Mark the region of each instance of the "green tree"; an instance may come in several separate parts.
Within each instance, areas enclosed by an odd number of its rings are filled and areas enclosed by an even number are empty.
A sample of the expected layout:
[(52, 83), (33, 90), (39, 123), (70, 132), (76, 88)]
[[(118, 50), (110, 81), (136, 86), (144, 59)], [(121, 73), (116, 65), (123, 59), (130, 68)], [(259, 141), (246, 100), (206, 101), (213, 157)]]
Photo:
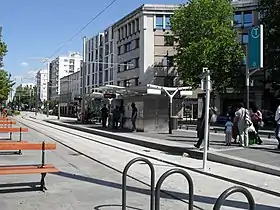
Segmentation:
[(264, 70), (268, 76), (268, 80), (264, 82), (271, 84), (273, 88), (269, 91), (274, 93), (273, 95), (278, 93), (280, 89), (280, 52), (279, 54), (280, 46), (280, 38), (279, 40), (280, 32), (280, 2), (277, 0), (261, 0), (259, 9), (261, 20), (262, 25), (263, 23), (264, 33)]
[(185, 84), (196, 88), (200, 81), (198, 77), (202, 72), (202, 67), (208, 67), (210, 71), (213, 88), (219, 91), (223, 91), (228, 87), (233, 87), (237, 88), (240, 83), (240, 77), (243, 73), (240, 66), (244, 57), (244, 53), (241, 45), (237, 38), (237, 30), (232, 26), (232, 22), (234, 9), (228, 0), (194, 0), (187, 4), (182, 5), (174, 14), (171, 20), (172, 30), (174, 35), (178, 42), (177, 53), (175, 60), (178, 68), (178, 72)]
[(6, 46), (5, 42), (2, 41), (2, 28), (0, 25), (0, 68), (4, 67), (3, 66), (3, 57), (6, 55), (7, 51), (7, 44)]
[(12, 86), (14, 85), (14, 81), (13, 83), (10, 78), (12, 76), (10, 75), (5, 70), (1, 70), (0, 68), (0, 102), (2, 103), (6, 100), (7, 100), (9, 94), (12, 89)]
[(31, 87), (27, 86), (23, 87), (21, 85), (16, 88), (16, 90), (15, 95), (13, 101), (15, 106), (16, 104), (18, 107), (22, 107), (24, 109), (28, 109), (35, 108), (36, 104), (36, 85), (35, 87)]

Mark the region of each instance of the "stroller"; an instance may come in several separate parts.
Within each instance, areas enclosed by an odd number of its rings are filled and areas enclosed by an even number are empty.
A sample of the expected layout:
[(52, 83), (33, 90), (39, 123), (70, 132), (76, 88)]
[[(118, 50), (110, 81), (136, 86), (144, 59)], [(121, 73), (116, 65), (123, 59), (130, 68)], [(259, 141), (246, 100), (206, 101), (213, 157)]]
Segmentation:
[(258, 143), (260, 138), (258, 133), (256, 131), (254, 126), (252, 125), (254, 124), (251, 124), (248, 129), (248, 135), (249, 141), (249, 145), (257, 144)]

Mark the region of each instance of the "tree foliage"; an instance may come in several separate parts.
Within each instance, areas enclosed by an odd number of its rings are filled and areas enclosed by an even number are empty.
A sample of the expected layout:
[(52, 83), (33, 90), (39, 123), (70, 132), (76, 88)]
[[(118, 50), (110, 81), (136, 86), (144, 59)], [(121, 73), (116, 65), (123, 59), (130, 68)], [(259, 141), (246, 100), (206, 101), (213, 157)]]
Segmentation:
[(12, 89), (12, 86), (14, 85), (14, 81), (13, 83), (10, 78), (12, 76), (10, 75), (5, 70), (1, 70), (0, 68), (0, 101), (1, 103), (6, 100), (7, 100), (9, 93)]
[(280, 80), (280, 38), (279, 40), (280, 34), (280, 2), (277, 0), (261, 0), (259, 9), (261, 20), (262, 25), (263, 23), (264, 33), (264, 69), (268, 74), (268, 80), (266, 82), (271, 84), (273, 88), (272, 91), (277, 91), (279, 88)]
[(198, 77), (202, 72), (202, 67), (208, 67), (210, 71), (213, 88), (219, 91), (223, 91), (228, 87), (237, 87), (240, 83), (238, 78), (243, 74), (242, 70), (240, 67), (241, 62), (244, 58), (244, 53), (241, 45), (237, 38), (237, 31), (232, 25), (233, 13), (234, 11), (232, 6), (228, 0), (193, 0), (188, 4), (182, 5), (174, 14), (171, 20), (172, 30), (178, 42), (177, 53), (175, 60), (177, 64), (179, 74), (186, 85), (190, 85), (195, 88), (198, 86), (200, 80)]
[(2, 41), (2, 28), (0, 25), (0, 68), (4, 67), (3, 66), (3, 57), (6, 55), (7, 51), (7, 44), (6, 46), (5, 42)]
[(16, 90), (13, 101), (14, 102), (13, 104), (17, 106), (21, 107), (25, 109), (29, 108), (35, 108), (36, 102), (36, 93), (37, 89), (35, 85), (34, 87), (26, 86), (22, 87), (21, 85), (17, 87)]

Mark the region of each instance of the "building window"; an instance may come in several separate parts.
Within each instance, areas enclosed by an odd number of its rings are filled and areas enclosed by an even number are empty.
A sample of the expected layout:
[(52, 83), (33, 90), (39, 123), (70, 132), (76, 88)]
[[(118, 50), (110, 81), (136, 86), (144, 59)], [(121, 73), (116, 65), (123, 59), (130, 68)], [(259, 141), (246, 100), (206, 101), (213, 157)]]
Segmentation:
[(119, 28), (118, 30), (118, 40), (122, 39), (121, 38), (121, 33)]
[(164, 45), (167, 46), (174, 46), (174, 37), (170, 35), (165, 35), (164, 38)]
[(110, 75), (109, 80), (113, 80), (113, 68), (111, 68), (110, 71)]
[(139, 84), (139, 78), (135, 78), (134, 81), (135, 79), (134, 83), (135, 81), (135, 86), (138, 86)]
[(131, 23), (129, 23), (128, 26), (128, 36), (131, 35)]
[(64, 59), (64, 62), (68, 62), (68, 59)]
[(102, 84), (103, 82), (103, 76), (102, 72), (99, 72), (99, 84)]
[(168, 15), (166, 16), (165, 17), (165, 29), (170, 30), (171, 28), (170, 16)]
[(244, 20), (243, 18), (244, 27), (248, 27), (252, 26), (252, 22), (253, 16), (252, 15), (252, 11), (247, 11), (245, 12), (244, 13), (244, 17), (243, 15)]
[(138, 68), (139, 68), (139, 58), (135, 58), (135, 66), (133, 67)]
[(89, 86), (90, 80), (90, 75), (88, 75), (87, 78), (87, 86)]
[(157, 15), (156, 18), (156, 29), (163, 29), (163, 16), (161, 15)]
[(108, 81), (108, 70), (105, 71), (104, 82), (106, 82)]
[(140, 41), (138, 37), (136, 40), (135, 38), (135, 49), (138, 48), (139, 48), (139, 41)]
[(139, 25), (139, 18), (137, 18), (135, 22), (136, 24), (136, 32), (138, 32), (140, 28)]
[(135, 23), (136, 22), (132, 21), (132, 23), (131, 27), (132, 25), (131, 30), (132, 35), (135, 31)]
[(95, 82), (94, 77), (96, 75), (92, 74), (92, 84), (94, 84), (94, 80)]
[(125, 25), (124, 30), (124, 36), (122, 37), (126, 38), (127, 36), (127, 25)]
[(120, 45), (117, 49), (117, 54), (120, 55), (121, 53), (121, 47)]
[(121, 31), (122, 36), (121, 37), (122, 39), (125, 38), (124, 29), (122, 26)]
[(113, 41), (111, 41), (110, 44), (110, 53), (114, 52), (113, 51)]
[(112, 67), (113, 67), (114, 61), (114, 54), (111, 54), (110, 65)]
[(120, 65), (118, 65), (117, 68), (117, 72), (120, 72)]
[(125, 52), (124, 50), (125, 53), (131, 50), (131, 42), (127, 43), (125, 45)]
[(120, 81), (117, 81), (117, 86), (120, 86)]
[(128, 64), (127, 66), (128, 62), (124, 62), (123, 65), (123, 69), (124, 71), (128, 70)]
[(107, 69), (108, 67), (109, 59), (108, 55), (106, 58), (105, 56), (105, 60), (104, 69)]
[(103, 69), (103, 63), (99, 63), (99, 71), (102, 71)]
[(242, 16), (241, 12), (236, 12), (238, 13), (235, 13), (234, 17), (234, 21), (236, 26), (239, 27), (242, 25)]
[(242, 44), (248, 44), (248, 37), (249, 39), (248, 35), (249, 34), (242, 34)]
[(106, 44), (105, 47), (105, 55), (108, 55), (109, 53), (109, 44)]

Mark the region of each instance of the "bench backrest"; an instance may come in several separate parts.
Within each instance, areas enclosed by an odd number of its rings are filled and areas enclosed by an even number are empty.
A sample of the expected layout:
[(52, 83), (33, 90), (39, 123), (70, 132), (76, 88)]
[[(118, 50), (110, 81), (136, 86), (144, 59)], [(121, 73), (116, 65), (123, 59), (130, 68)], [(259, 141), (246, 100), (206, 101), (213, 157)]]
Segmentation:
[(0, 141), (0, 150), (7, 150), (5, 151), (14, 150), (48, 150), (55, 150), (56, 148), (56, 144), (54, 143), (39, 143), (21, 142), (13, 142), (1, 143)]
[(0, 127), (0, 133), (6, 133), (21, 132), (28, 132), (28, 128), (14, 127), (10, 127), (6, 128)]

